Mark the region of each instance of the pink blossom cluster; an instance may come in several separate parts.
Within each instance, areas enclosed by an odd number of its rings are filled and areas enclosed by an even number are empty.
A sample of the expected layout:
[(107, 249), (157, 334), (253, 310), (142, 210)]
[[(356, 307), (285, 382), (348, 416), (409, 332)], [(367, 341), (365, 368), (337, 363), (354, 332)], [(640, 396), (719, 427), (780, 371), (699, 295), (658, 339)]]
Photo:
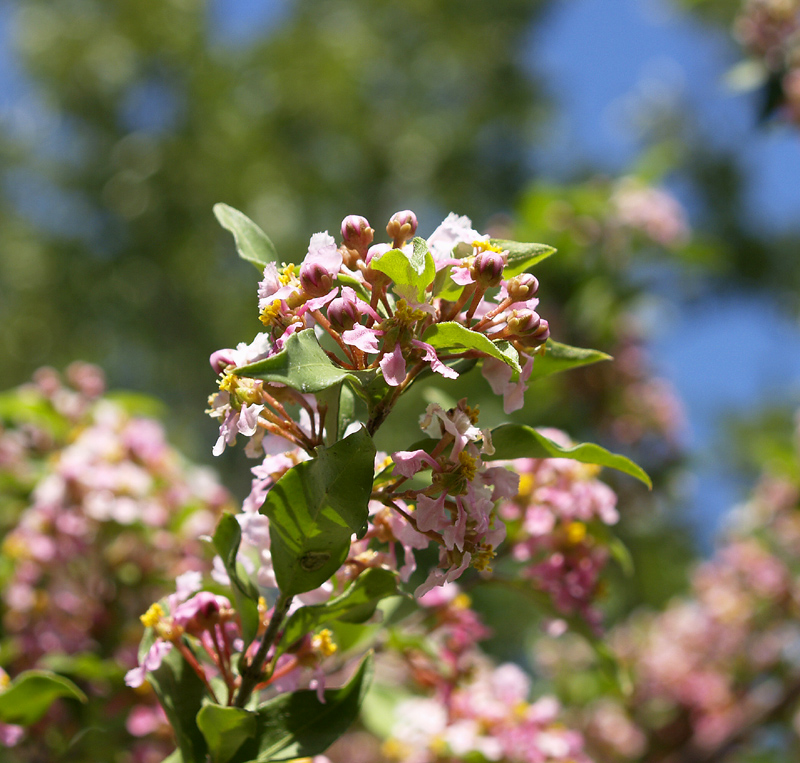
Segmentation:
[[(660, 613), (638, 612), (611, 632), (609, 641), (630, 686), (627, 695), (597, 697), (584, 708), (581, 726), (589, 748), (601, 761), (638, 760), (649, 751), (659, 760), (722, 760), (724, 751), (753, 742), (762, 726), (778, 718), (793, 718), (794, 729), (800, 728), (796, 699), (800, 690), (800, 623), (796, 615), (800, 609), (800, 489), (796, 477), (766, 475), (750, 499), (732, 512), (730, 525), (715, 555), (694, 568), (689, 595), (674, 600)], [(588, 646), (581, 648), (569, 636), (540, 644), (538, 651), (544, 669), (553, 676), (592, 673), (594, 661)]]
[[(367, 425), (371, 433), (382, 423), (396, 397), (423, 371), (430, 370), (452, 380), (459, 374), (449, 361), (472, 357), (484, 357), (483, 372), (497, 394), (503, 394), (507, 413), (520, 407), (535, 353), (549, 337), (549, 324), (536, 313), (538, 280), (527, 272), (504, 279), (508, 254), (472, 228), (470, 218), (450, 214), (426, 240), (413, 239), (418, 224), (414, 213), (407, 210), (393, 215), (386, 228), (390, 243), (373, 243), (374, 232), (364, 217), (349, 215), (341, 225), (341, 244), (325, 231), (313, 235), (301, 265), (267, 263), (258, 290), (259, 317), (266, 328), (252, 343), (217, 351), (211, 357), (211, 365), (220, 375), (220, 392), (211, 397), (209, 414), (220, 420), (220, 436), (214, 450), (217, 455), (240, 434), (252, 439), (248, 450), (257, 456), (264, 434), (276, 435), (309, 452), (323, 441), (322, 422), (310, 399), (293, 389), (234, 374), (235, 369), (271, 356), (283, 349), (290, 335), (312, 327), (331, 344), (328, 357), (340, 369), (377, 372), (394, 392)], [(502, 361), (474, 349), (451, 349), (442, 355), (422, 336), (432, 327), (445, 322), (456, 322), (494, 341), (503, 340), (513, 348), (523, 372), (513, 379), (513, 369)], [(434, 262), (429, 284), (421, 288), (394, 280), (387, 274), (393, 251), (400, 250), (411, 258), (417, 245), (421, 269), (428, 260), (419, 251), (420, 243)], [(287, 405), (299, 406), (307, 420), (298, 423), (287, 410)]]
[(800, 125), (800, 3), (796, 0), (746, 0), (735, 24), (735, 33), (741, 42), (763, 67), (768, 75), (779, 78), (784, 99), (783, 112), (787, 120)]
[[(613, 490), (597, 478), (599, 467), (561, 458), (543, 459), (515, 459), (507, 464), (512, 472), (519, 475), (519, 491), (513, 499), (504, 501), (499, 505), (498, 513), (508, 527), (508, 540), (511, 558), (523, 565), (521, 574), (536, 587), (549, 595), (557, 611), (563, 614), (579, 614), (595, 627), (599, 627), (600, 615), (593, 603), (598, 593), (601, 573), (608, 559), (607, 544), (592, 531), (595, 526), (610, 526), (618, 521), (617, 498)], [(559, 430), (546, 430), (547, 436), (567, 446), (570, 440)]]
[(678, 246), (686, 243), (689, 236), (689, 227), (684, 208), (671, 194), (660, 188), (645, 184), (633, 178), (627, 177), (618, 182), (611, 196), (611, 220), (629, 230), (639, 232), (656, 243), (666, 247)]
[(391, 734), (383, 742), (379, 754), (361, 734), (348, 735), (327, 753), (332, 761), (381, 759), (406, 763), (455, 763), (462, 760), (503, 761), (512, 763), (589, 763), (581, 735), (565, 726), (559, 704), (553, 697), (545, 696), (531, 701), (531, 681), (527, 674), (514, 663), (494, 665), (476, 645), (490, 634), (466, 596), (455, 584), (446, 584), (424, 595), (420, 600), (426, 615), (425, 625), (419, 630), (424, 639), (425, 648), (416, 647), (423, 641), (413, 639), (416, 629), (406, 629), (407, 646), (387, 651), (378, 664), (378, 681), (390, 681), (395, 695), (401, 697), (394, 706)]
[[(18, 507), (15, 526), (4, 536), (2, 551), (8, 567), (2, 593), (2, 623), (9, 653), (15, 655), (8, 668), (14, 673), (35, 666), (41, 658), (96, 653), (129, 665), (134, 664), (138, 633), (119, 626), (132, 621), (166, 590), (175, 576), (192, 570), (198, 575), (210, 566), (201, 536), (212, 532), (222, 508), (229, 505), (229, 496), (210, 471), (191, 465), (168, 444), (161, 424), (154, 419), (129, 413), (124, 406), (104, 396), (104, 380), (98, 368), (85, 364), (74, 364), (67, 371), (66, 382), (51, 368), (38, 371), (32, 383), (3, 395), (14, 403), (0, 433), (0, 476), (14, 488), (4, 495)], [(163, 714), (146, 705), (141, 713), (150, 713), (156, 726), (163, 725)], [(107, 692), (102, 683), (88, 686), (91, 694)], [(115, 713), (127, 711), (131, 700), (121, 703)]]

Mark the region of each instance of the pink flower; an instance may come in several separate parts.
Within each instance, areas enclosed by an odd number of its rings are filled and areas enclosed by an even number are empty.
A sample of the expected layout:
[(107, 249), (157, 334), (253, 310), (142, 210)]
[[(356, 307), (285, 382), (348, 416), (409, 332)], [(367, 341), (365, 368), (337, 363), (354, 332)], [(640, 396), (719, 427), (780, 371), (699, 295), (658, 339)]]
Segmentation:
[(173, 644), (161, 639), (156, 639), (144, 657), (139, 666), (127, 672), (125, 678), (126, 685), (132, 688), (136, 688), (142, 685), (146, 678), (146, 673), (155, 670), (159, 668), (164, 657), (172, 650)]

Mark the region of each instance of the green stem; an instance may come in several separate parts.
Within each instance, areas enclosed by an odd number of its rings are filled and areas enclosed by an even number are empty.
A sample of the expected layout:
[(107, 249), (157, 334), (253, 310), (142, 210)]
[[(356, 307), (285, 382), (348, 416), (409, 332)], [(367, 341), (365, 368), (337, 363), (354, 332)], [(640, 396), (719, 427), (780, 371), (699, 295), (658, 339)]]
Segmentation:
[(244, 707), (256, 686), (262, 682), (264, 665), (268, 652), (276, 640), (280, 628), (292, 602), (292, 596), (286, 596), (281, 593), (275, 605), (272, 617), (257, 652), (247, 667), (242, 673), (242, 681), (234, 703), (235, 707)]

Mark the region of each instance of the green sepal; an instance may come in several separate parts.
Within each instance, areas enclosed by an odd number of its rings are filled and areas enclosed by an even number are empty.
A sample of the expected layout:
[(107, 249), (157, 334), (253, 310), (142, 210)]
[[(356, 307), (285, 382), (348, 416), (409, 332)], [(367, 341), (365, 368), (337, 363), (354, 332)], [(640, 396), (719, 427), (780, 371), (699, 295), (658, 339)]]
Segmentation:
[(28, 726), (41, 719), (56, 699), (63, 698), (76, 699), (83, 703), (87, 702), (87, 697), (73, 682), (55, 673), (42, 670), (28, 670), (15, 677), (0, 694), (0, 719), (3, 723)]
[(341, 595), (325, 603), (303, 607), (294, 612), (285, 625), (284, 634), (278, 648), (278, 655), (307, 633), (311, 632), (325, 623), (335, 620), (354, 623), (362, 623), (373, 615), (380, 600), (398, 594), (398, 578), (395, 572), (379, 568), (366, 569)]
[(271, 489), (261, 510), (270, 520), (271, 553), (277, 582), (282, 593), (287, 596), (303, 593), (318, 587), (332, 576), (345, 560), (349, 549), (351, 536), (362, 528), (368, 516), (368, 504), (373, 482), (375, 447), (369, 434), (362, 428), (329, 448), (319, 448), (317, 458), (293, 466)]
[(229, 763), (265, 763), (311, 757), (322, 753), (351, 726), (358, 716), (361, 704), (372, 679), (372, 654), (367, 654), (353, 677), (343, 688), (324, 690), (325, 703), (321, 703), (314, 691), (304, 690), (283, 694), (262, 704), (255, 712), (257, 725), (255, 739), (247, 742)]
[(259, 626), (258, 601), (259, 595), (257, 590), (250, 580), (243, 580), (238, 571), (237, 564), (237, 556), (241, 541), (241, 527), (233, 515), (226, 513), (220, 519), (212, 540), (214, 546), (222, 561), (230, 580), (236, 608), (240, 615), (242, 626), (242, 634), (246, 645), (250, 644), (255, 637)]
[(313, 329), (307, 329), (290, 335), (280, 352), (263, 360), (235, 369), (234, 374), (242, 376), (247, 376), (284, 384), (303, 393), (314, 393), (334, 386), (347, 379), (358, 384), (357, 379), (346, 371), (334, 365), (319, 344)]
[(213, 206), (213, 211), (220, 225), (233, 234), (237, 250), (241, 258), (253, 264), (261, 271), (265, 265), (277, 259), (277, 253), (271, 240), (256, 224), (240, 211), (223, 203), (218, 203)]
[(531, 458), (568, 458), (584, 463), (594, 464), (615, 469), (634, 477), (652, 489), (651, 479), (644, 470), (627, 457), (612, 453), (598, 445), (590, 443), (578, 444), (574, 446), (564, 447), (543, 435), (531, 427), (517, 424), (504, 424), (492, 431), (492, 441), (495, 451), (491, 456), (486, 455), (482, 456), (484, 460), (507, 460), (526, 457)]
[(255, 713), (242, 708), (222, 706), (214, 704), (209, 704), (202, 707), (196, 718), (197, 725), (206, 741), (211, 759), (210, 763), (228, 763), (235, 754), (247, 740), (255, 737), (257, 732), (257, 722)]
[(527, 270), (552, 255), (557, 251), (554, 247), (545, 244), (533, 243), (524, 243), (500, 239), (491, 239), (490, 243), (508, 252), (507, 263), (502, 276), (506, 280)]
[(485, 335), (469, 329), (461, 324), (453, 321), (431, 325), (423, 334), (422, 341), (431, 344), (435, 349), (457, 353), (473, 350), (505, 362), (517, 372), (521, 370), (518, 353), (507, 343), (494, 343)]
[(610, 355), (597, 350), (574, 347), (548, 339), (544, 353), (535, 357), (533, 368), (529, 381), (533, 381), (553, 374), (579, 367), (613, 359)]

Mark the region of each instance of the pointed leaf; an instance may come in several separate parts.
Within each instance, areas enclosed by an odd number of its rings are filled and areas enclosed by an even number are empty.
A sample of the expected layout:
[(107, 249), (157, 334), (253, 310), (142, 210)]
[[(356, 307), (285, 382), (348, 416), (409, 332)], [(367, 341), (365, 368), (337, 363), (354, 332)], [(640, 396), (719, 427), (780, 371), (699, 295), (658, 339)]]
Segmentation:
[(530, 381), (574, 368), (612, 359), (611, 356), (597, 350), (574, 347), (556, 342), (548, 339), (544, 354), (536, 357), (531, 375)]
[(249, 376), (272, 382), (282, 383), (303, 393), (311, 393), (320, 391), (338, 384), (345, 379), (357, 380), (350, 374), (333, 364), (319, 344), (313, 329), (307, 329), (291, 335), (280, 352), (270, 357), (252, 364), (235, 369), (234, 373), (241, 376)]
[(339, 596), (325, 603), (303, 607), (295, 612), (287, 621), (279, 649), (279, 654), (304, 635), (312, 631), (327, 622), (337, 620), (356, 623), (363, 622), (373, 615), (380, 600), (398, 594), (397, 574), (385, 569), (373, 568), (365, 571)]
[(271, 553), (278, 585), (284, 595), (294, 595), (317, 588), (334, 574), (344, 561), (349, 549), (351, 536), (362, 528), (368, 516), (368, 504), (373, 482), (375, 447), (366, 430), (362, 428), (329, 448), (320, 448), (316, 459), (293, 466), (272, 488), (261, 511), (270, 518)]
[(256, 716), (253, 712), (237, 707), (228, 707), (212, 704), (203, 706), (197, 715), (197, 725), (206, 740), (211, 758), (211, 763), (228, 763), (245, 741), (256, 736), (257, 728)]
[(252, 263), (261, 271), (267, 263), (277, 260), (277, 254), (273, 244), (267, 235), (251, 220), (241, 212), (223, 203), (216, 203), (213, 208), (214, 213), (221, 226), (233, 234), (237, 250), (241, 258)]
[(436, 274), (434, 260), (428, 249), (424, 239), (418, 237), (413, 240), (413, 250), (411, 254), (406, 254), (403, 250), (394, 249), (387, 251), (376, 260), (371, 261), (371, 268), (386, 274), (393, 280), (395, 291), (401, 296), (414, 301), (420, 302), (424, 301), (426, 289), (433, 281)]
[(85, 694), (71, 681), (52, 672), (39, 670), (31, 670), (19, 674), (0, 695), (0, 720), (4, 723), (27, 726), (37, 722), (46, 712), (55, 700), (62, 697), (76, 699), (85, 703), (87, 699)]
[(652, 482), (644, 470), (625, 456), (612, 453), (598, 445), (590, 443), (584, 443), (569, 447), (562, 446), (527, 425), (507, 424), (492, 430), (492, 440), (495, 450), (493, 456), (483, 456), (484, 460), (511, 459), (524, 457), (537, 458), (569, 458), (580, 462), (601, 465), (621, 471), (638, 479), (652, 489)]
[(250, 644), (255, 637), (259, 623), (259, 618), (257, 606), (258, 598), (258, 591), (249, 580), (242, 580), (237, 567), (237, 556), (241, 541), (241, 528), (238, 522), (232, 514), (223, 514), (218, 524), (213, 537), (213, 544), (221, 559), (231, 582), (236, 608), (240, 615), (242, 624), (243, 636), (246, 645)]
[(256, 711), (257, 721), (256, 739), (245, 744), (230, 763), (265, 763), (311, 757), (322, 753), (348, 729), (357, 718), (362, 701), (372, 678), (372, 655), (367, 655), (348, 684), (340, 689), (325, 690), (325, 703), (320, 703), (315, 692), (306, 690), (283, 694), (261, 705)]
[[(206, 763), (207, 743), (196, 725), (196, 717), (202, 705), (202, 698), (207, 695), (205, 687), (198, 676), (175, 648), (165, 655), (159, 668), (147, 674), (148, 681), (155, 691), (161, 705), (171, 725), (183, 763)], [(154, 638), (152, 630), (148, 629), (140, 647), (140, 657), (148, 649)]]
[(444, 322), (430, 326), (422, 335), (422, 340), (430, 344), (438, 350), (456, 353), (472, 350), (491, 356), (508, 364), (518, 373), (520, 369), (518, 353), (506, 343), (502, 345), (493, 343), (489, 338), (482, 334), (471, 330), (457, 322)]
[(500, 239), (491, 239), (490, 243), (509, 252), (507, 262), (503, 276), (505, 280), (529, 269), (558, 251), (553, 247), (548, 245), (535, 243), (524, 243)]

